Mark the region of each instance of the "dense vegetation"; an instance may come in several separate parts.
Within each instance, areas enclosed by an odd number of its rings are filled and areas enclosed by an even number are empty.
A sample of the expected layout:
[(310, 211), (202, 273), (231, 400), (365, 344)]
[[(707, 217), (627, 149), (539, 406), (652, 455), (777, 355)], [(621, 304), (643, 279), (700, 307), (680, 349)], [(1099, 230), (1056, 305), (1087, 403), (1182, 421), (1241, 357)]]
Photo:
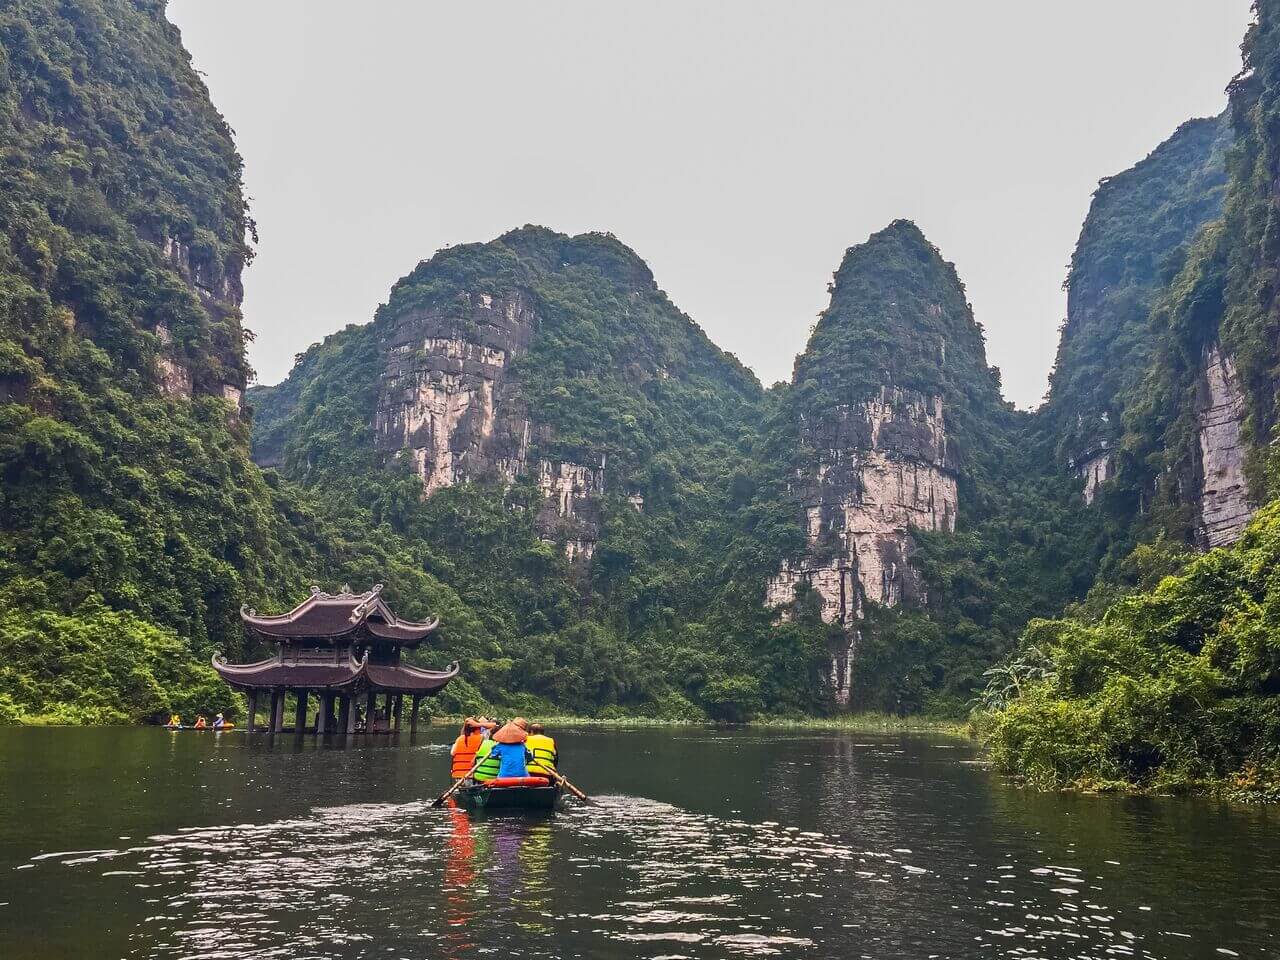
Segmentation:
[[(815, 424), (892, 386), (942, 399), (960, 506), (956, 533), (915, 533), (912, 561), (925, 589), (918, 603), (869, 610), (858, 630), (854, 706), (960, 715), (985, 685), (981, 717), (1000, 765), (1037, 783), (1229, 784), (1263, 794), (1280, 778), (1278, 563), (1280, 516), (1273, 502), (1234, 548), (1190, 553), (1191, 499), (1197, 487), (1195, 385), (1207, 346), (1218, 342), (1241, 374), (1253, 494), (1260, 502), (1276, 494), (1273, 438), (1280, 369), (1275, 186), (1280, 168), (1280, 0), (1261, 0), (1227, 118), (1191, 121), (1135, 168), (1100, 185), (1070, 268), (1068, 314), (1047, 405), (1031, 415), (1005, 405), (958, 275), (912, 223), (898, 222), (847, 252), (791, 383), (766, 390), (667, 299), (640, 258), (607, 233), (568, 237), (537, 226), (441, 251), (400, 280), (370, 323), (350, 326), (304, 352), (284, 384), (251, 389), (243, 411), (235, 399), (250, 378), (237, 299), (253, 227), (240, 190), (241, 158), (157, 0), (16, 0), (0, 11), (0, 722), (114, 722), (238, 706), (206, 664), (216, 650), (245, 656), (238, 607), (281, 609), (311, 584), (383, 584), (401, 614), (443, 618), (439, 641), (422, 656), (465, 663), (438, 706), (727, 720), (829, 712), (829, 649), (843, 628), (823, 622), (815, 594), (802, 586), (787, 620), (762, 605), (767, 577), (807, 551), (801, 481), (820, 459)], [(378, 451), (374, 421), (391, 332), (404, 317), (480, 295), (520, 295), (537, 317), (529, 347), (510, 359), (505, 399), (538, 423), (527, 458), (608, 464), (593, 559), (574, 563), (538, 523), (542, 495), (533, 481), (457, 483), (426, 498), (408, 458)], [(1106, 448), (1116, 474), (1086, 506), (1075, 464)]]
[[(305, 495), (260, 472), (248, 459), (248, 426), (223, 396), (223, 386), (242, 387), (248, 374), (236, 297), (249, 227), (240, 185), (241, 158), (159, 2), (20, 0), (0, 14), (0, 499), (0, 719), (141, 720), (173, 709), (235, 708), (207, 663), (216, 649), (240, 652), (239, 605), (285, 603), (314, 579), (331, 584), (383, 579), (404, 598), (405, 613), (460, 605), (421, 569), (408, 548), (399, 553), (362, 518), (317, 508)], [(176, 362), (190, 374), (190, 399), (163, 391), (160, 360)], [(188, 251), (184, 263), (165, 254), (171, 238)]]
[(1164, 577), (1151, 589), (1120, 599), (1099, 619), (1083, 617), (1031, 623), (1019, 656), (996, 670), (985, 697), (988, 711), (984, 716), (997, 765), (1043, 787), (1078, 784), (1095, 788), (1135, 785), (1165, 790), (1221, 784), (1235, 791), (1280, 798), (1280, 502), (1264, 507), (1239, 543), (1196, 557), (1178, 574)]
[(1226, 183), (1225, 153), (1233, 138), (1229, 117), (1191, 120), (1131, 170), (1103, 180), (1096, 192), (1075, 251), (1067, 281), (1068, 307), (1046, 404), (1039, 414), (1057, 441), (1060, 461), (1078, 461), (1116, 444), (1121, 433), (1125, 402), (1149, 365), (1155, 340), (1149, 335), (1149, 319), (1154, 300), (1181, 267), (1189, 246), (1201, 228), (1221, 215)]
[[(1212, 784), (1259, 795), (1280, 796), (1280, 627), (1277, 621), (1280, 518), (1274, 501), (1260, 512), (1241, 541), (1190, 560), (1162, 539), (1138, 548), (1129, 565), (1137, 574), (1132, 595), (1106, 582), (1067, 619), (1032, 623), (1020, 654), (996, 671), (986, 695), (995, 756), (1003, 768), (1043, 785), (1116, 783), (1158, 787)], [(1197, 373), (1207, 348), (1216, 342), (1237, 362), (1246, 405), (1245, 437), (1250, 449), (1253, 492), (1260, 500), (1275, 493), (1274, 427), (1279, 334), (1275, 298), (1275, 188), (1280, 142), (1274, 119), (1280, 100), (1280, 2), (1262, 0), (1245, 46), (1245, 68), (1230, 90), (1235, 142), (1228, 155), (1229, 179), (1223, 217), (1202, 233), (1153, 307), (1151, 364), (1134, 389), (1124, 418), (1118, 487), (1149, 493), (1148, 528), (1186, 538), (1186, 490), (1195, 481), (1197, 462), (1193, 400)]]
[[(240, 158), (159, 4), (31, 2), (8, 4), (0, 18), (0, 402), (0, 626), (0, 700), (6, 712), (80, 717), (143, 716), (165, 696), (157, 674), (176, 644), (205, 651), (234, 621), (244, 581), (276, 582), (271, 558), (289, 555), (296, 534), (277, 520), (277, 503), (243, 455), (245, 429), (218, 396), (223, 383), (242, 385), (246, 374), (238, 315), (214, 316), (162, 254), (161, 241), (172, 236), (190, 247), (212, 284), (237, 275), (245, 254), (246, 213), (240, 192)], [(176, 358), (191, 370), (196, 399), (176, 403), (163, 398), (158, 384), (159, 326), (171, 331)]]
[[(777, 557), (741, 531), (755, 485), (749, 469), (761, 417), (771, 405), (752, 376), (671, 304), (637, 255), (608, 235), (567, 236), (528, 226), (491, 242), (445, 249), (397, 283), (372, 323), (344, 330), (305, 352), (284, 385), (250, 391), (257, 418), (256, 453), (328, 503), (367, 504), (373, 518), (422, 551), (425, 569), (453, 587), (475, 616), (479, 630), (465, 654), (466, 675), (480, 697), (533, 710), (552, 709), (681, 717), (740, 716), (761, 710), (811, 712), (826, 705), (818, 673), (821, 626), (774, 625), (760, 603), (765, 566), (755, 552)], [(517, 290), (539, 318), (530, 348), (510, 361), (506, 375), (519, 393), (506, 402), (528, 410), (539, 428), (527, 457), (608, 463), (599, 543), (589, 567), (567, 561), (558, 544), (545, 542), (533, 522), (541, 496), (531, 482), (458, 484), (421, 499), (421, 481), (398, 457), (385, 464), (374, 447), (373, 422), (388, 333), (405, 313), (448, 304), (479, 290), (500, 298)], [(734, 574), (746, 556), (759, 576), (745, 581)], [(784, 537), (800, 537), (790, 516), (777, 520)]]

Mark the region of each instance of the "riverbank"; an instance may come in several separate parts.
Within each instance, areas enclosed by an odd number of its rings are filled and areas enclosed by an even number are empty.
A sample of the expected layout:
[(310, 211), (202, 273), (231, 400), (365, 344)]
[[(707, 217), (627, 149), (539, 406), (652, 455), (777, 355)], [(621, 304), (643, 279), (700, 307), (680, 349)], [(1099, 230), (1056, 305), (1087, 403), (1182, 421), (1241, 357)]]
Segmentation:
[[(784, 718), (758, 718), (744, 724), (731, 725), (702, 720), (688, 720), (635, 717), (614, 717), (604, 718), (569, 715), (538, 715), (536, 720), (550, 727), (659, 728), (664, 727), (736, 727), (773, 729), (822, 730), (862, 733), (920, 732), (972, 738), (973, 734), (966, 723), (953, 720), (914, 715), (902, 717), (888, 714), (870, 712), (828, 717)], [(464, 718), (460, 715), (438, 715), (431, 718), (431, 724), (460, 724)]]

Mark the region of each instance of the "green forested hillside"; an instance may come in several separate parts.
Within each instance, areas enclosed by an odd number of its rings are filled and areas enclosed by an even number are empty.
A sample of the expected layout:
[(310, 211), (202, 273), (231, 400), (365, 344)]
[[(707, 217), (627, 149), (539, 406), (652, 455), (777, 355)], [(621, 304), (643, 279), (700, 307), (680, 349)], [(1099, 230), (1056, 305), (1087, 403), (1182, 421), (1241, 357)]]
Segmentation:
[(1203, 449), (1205, 356), (1215, 347), (1239, 375), (1240, 439), (1255, 503), (1273, 496), (1280, 330), (1275, 295), (1280, 0), (1261, 0), (1227, 118), (1191, 121), (1137, 166), (1099, 186), (1070, 269), (1068, 313), (1047, 405), (1032, 415), (1006, 405), (959, 277), (915, 225), (901, 220), (847, 251), (791, 383), (767, 390), (671, 303), (639, 256), (608, 233), (568, 236), (534, 225), (438, 252), (397, 283), (376, 315), (305, 350), (285, 383), (249, 389), (239, 285), (254, 229), (243, 199), (240, 157), (159, 0), (15, 0), (0, 11), (0, 720), (104, 722), (237, 706), (205, 664), (216, 650), (244, 656), (239, 605), (278, 610), (309, 586), (382, 583), (399, 613), (443, 618), (438, 642), (422, 656), (465, 665), (439, 706), (723, 719), (828, 713), (846, 693), (851, 707), (964, 714), (981, 688), (999, 762), (1042, 783), (1089, 780), (1268, 782), (1275, 775), (1274, 506), (1264, 510), (1241, 544), (1196, 558), (1189, 552), (1209, 470)]
[[(1113, 602), (1116, 592), (1105, 585), (1069, 619), (1032, 623), (1021, 654), (998, 671), (987, 693), (995, 756), (1003, 768), (1043, 784), (1120, 782), (1154, 787), (1211, 784), (1273, 797), (1280, 788), (1280, 624), (1277, 620), (1277, 518), (1275, 502), (1262, 509), (1240, 542), (1195, 558), (1168, 576), (1171, 559), (1160, 543), (1137, 549), (1131, 567), (1152, 571), (1137, 581), (1138, 592)], [(1274, 496), (1277, 345), (1274, 232), (1278, 141), (1274, 118), (1280, 89), (1280, 2), (1261, 0), (1245, 48), (1245, 69), (1231, 87), (1231, 113), (1236, 142), (1228, 156), (1229, 181), (1223, 217), (1199, 236), (1178, 273), (1157, 300), (1150, 329), (1153, 362), (1129, 401), (1120, 461), (1120, 482), (1153, 491), (1152, 525), (1179, 533), (1185, 528), (1186, 491), (1200, 460), (1193, 403), (1198, 375), (1208, 346), (1218, 343), (1238, 368), (1245, 416), (1243, 431), (1255, 497)]]
[(1230, 117), (1190, 120), (1146, 158), (1127, 171), (1100, 182), (1073, 256), (1067, 281), (1068, 313), (1062, 332), (1041, 428), (1055, 435), (1060, 460), (1077, 462), (1116, 444), (1121, 432), (1125, 400), (1150, 363), (1154, 342), (1148, 331), (1153, 300), (1181, 267), (1189, 246), (1201, 228), (1221, 215), (1227, 179), (1225, 154), (1233, 139)]
[[(246, 580), (261, 587), (299, 573), (289, 565), (298, 535), (280, 521), (274, 495), (243, 456), (246, 428), (222, 396), (223, 384), (241, 388), (247, 375), (238, 312), (209, 310), (163, 250), (168, 237), (184, 245), (209, 289), (235, 289), (246, 254), (247, 215), (240, 191), (240, 161), (225, 123), (213, 108), (160, 4), (33, 2), (8, 4), (0, 16), (0, 397), (0, 606), (0, 702), (8, 712), (58, 711), (72, 718), (136, 715), (160, 708), (170, 685), (154, 676), (165, 644), (209, 650), (233, 625)], [(166, 352), (190, 372), (192, 399), (173, 402), (161, 393), (160, 357)], [(146, 693), (123, 695), (108, 676), (133, 676)], [(132, 611), (115, 617), (103, 609)]]
[[(465, 655), (467, 680), (489, 701), (522, 703), (529, 707), (687, 717), (736, 715), (745, 710), (811, 711), (825, 708), (810, 635), (794, 625), (775, 627), (760, 602), (763, 581), (738, 582), (732, 572), (757, 541), (738, 537), (754, 491), (751, 462), (760, 420), (771, 406), (755, 379), (670, 303), (638, 256), (608, 235), (567, 236), (528, 226), (488, 243), (446, 248), (396, 284), (372, 323), (344, 330), (306, 352), (283, 385), (253, 390), (256, 453), (328, 503), (368, 504), (374, 517), (421, 550), (426, 570), (451, 585), (476, 616), (481, 631)], [(498, 420), (514, 409), (535, 423), (526, 472), (515, 484), (481, 480), (449, 486), (422, 500), (422, 482), (403, 457), (376, 449), (374, 422), (389, 340), (403, 317), (453, 309), (478, 293), (528, 303), (538, 319), (528, 348), (508, 359)], [(596, 547), (590, 563), (572, 563), (536, 523), (542, 497), (532, 482), (533, 465), (541, 459), (607, 463)], [(792, 538), (800, 534), (790, 517), (778, 521)], [(461, 321), (458, 336), (476, 335)]]
[(383, 562), (386, 545), (363, 521), (318, 511), (306, 497), (260, 472), (248, 459), (248, 428), (236, 401), (248, 375), (238, 304), (240, 271), (248, 257), (248, 221), (235, 146), (159, 2), (20, 0), (0, 10), (0, 485), (0, 719), (45, 717), (73, 721), (139, 719), (174, 709), (236, 708), (206, 663), (216, 649), (240, 650), (239, 604), (284, 603), (312, 583), (409, 578), (415, 589), (400, 591), (406, 605), (423, 609), (435, 598), (433, 582), (408, 561)]

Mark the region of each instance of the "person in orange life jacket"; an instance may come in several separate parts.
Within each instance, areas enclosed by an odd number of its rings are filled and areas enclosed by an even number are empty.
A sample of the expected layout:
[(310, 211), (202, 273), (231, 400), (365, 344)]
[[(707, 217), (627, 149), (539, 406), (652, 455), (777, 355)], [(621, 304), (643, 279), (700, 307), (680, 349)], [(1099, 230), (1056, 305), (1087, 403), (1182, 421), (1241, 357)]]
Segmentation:
[(461, 732), (452, 746), (450, 752), (452, 758), (451, 767), (451, 777), (456, 780), (467, 776), (475, 762), (476, 754), (488, 731), (477, 718), (469, 716), (464, 720)]
[(207, 725), (206, 718), (202, 715), (198, 715), (197, 719), (192, 729), (206, 729)]
[[(492, 747), (487, 751), (484, 765), (492, 767), (496, 761), (496, 769), (492, 775), (498, 777), (525, 777), (529, 775), (528, 765), (534, 758), (526, 747), (528, 722), (523, 718), (516, 718), (491, 735)], [(481, 779), (480, 770), (477, 770), (477, 780)]]

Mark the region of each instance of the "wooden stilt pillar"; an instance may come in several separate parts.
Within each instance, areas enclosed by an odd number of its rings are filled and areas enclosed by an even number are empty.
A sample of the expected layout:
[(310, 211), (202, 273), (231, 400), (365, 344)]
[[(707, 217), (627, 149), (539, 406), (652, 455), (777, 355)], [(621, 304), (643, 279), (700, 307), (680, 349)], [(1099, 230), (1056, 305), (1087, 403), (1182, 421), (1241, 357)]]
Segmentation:
[(365, 733), (372, 733), (374, 729), (373, 719), (375, 711), (377, 699), (376, 693), (371, 690), (366, 696), (365, 719)]
[(255, 731), (255, 725), (258, 691), (254, 689), (247, 690), (247, 707), (246, 730), (251, 733)]
[(348, 726), (351, 709), (351, 697), (348, 695), (339, 695), (338, 704), (338, 720), (336, 732), (340, 733), (344, 733), (348, 731)]
[(418, 718), (418, 714), (421, 698), (419, 694), (414, 694), (411, 699), (410, 722), (410, 731), (411, 735), (416, 733)]
[(330, 731), (330, 715), (332, 708), (332, 701), (333, 697), (332, 693), (326, 692), (320, 693), (320, 700), (318, 709), (316, 730), (317, 734), (323, 736)]
[(307, 711), (309, 695), (309, 691), (305, 689), (294, 691), (297, 699), (295, 710), (295, 733), (300, 734), (306, 732), (307, 722)]
[(285, 699), (285, 690), (281, 689), (274, 689), (272, 692), (272, 705), (270, 727), (271, 733), (279, 733), (283, 730), (283, 726)]
[(403, 694), (398, 693), (394, 695), (394, 729), (397, 734), (401, 728), (403, 702)]
[(351, 695), (346, 698), (346, 714), (345, 733), (350, 734), (355, 733), (356, 723), (356, 715), (355, 696)]

